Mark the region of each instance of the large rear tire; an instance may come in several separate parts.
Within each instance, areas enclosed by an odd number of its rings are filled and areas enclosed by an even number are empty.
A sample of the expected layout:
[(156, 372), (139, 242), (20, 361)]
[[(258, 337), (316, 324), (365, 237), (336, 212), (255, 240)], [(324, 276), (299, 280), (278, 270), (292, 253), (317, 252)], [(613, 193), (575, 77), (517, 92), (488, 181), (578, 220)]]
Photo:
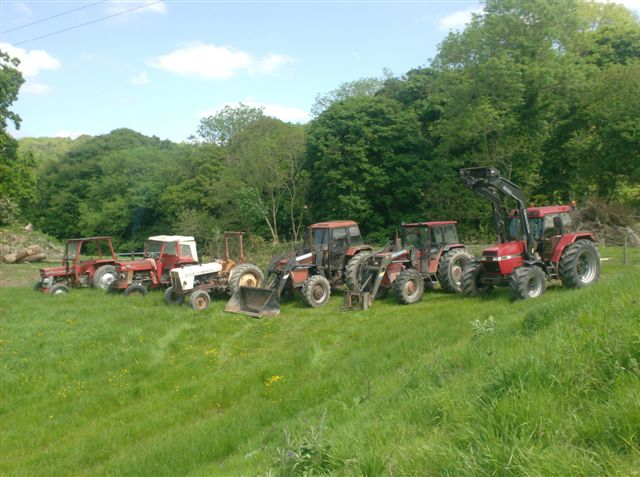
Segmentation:
[(561, 256), (558, 268), (560, 278), (564, 287), (573, 288), (581, 288), (592, 284), (598, 281), (600, 273), (600, 258), (598, 250), (592, 242), (588, 240), (579, 240), (566, 247)]
[(329, 301), (331, 290), (329, 281), (321, 275), (314, 275), (307, 278), (302, 287), (302, 295), (305, 302), (311, 307), (315, 308), (323, 306)]
[(421, 300), (424, 293), (425, 285), (425, 281), (422, 275), (415, 269), (408, 269), (401, 272), (398, 276), (393, 285), (394, 290), (397, 299), (400, 304), (412, 304)]
[(191, 308), (197, 311), (203, 311), (209, 308), (210, 302), (210, 297), (208, 293), (204, 290), (197, 290), (191, 294), (190, 300), (190, 304)]
[(462, 280), (463, 270), (472, 259), (472, 256), (463, 248), (457, 248), (449, 251), (442, 255), (439, 262), (437, 273), (438, 280), (443, 290), (452, 293), (462, 293)]
[(182, 294), (175, 291), (173, 287), (169, 287), (164, 293), (164, 300), (167, 305), (180, 305), (184, 304), (185, 300), (185, 296)]
[(112, 282), (116, 281), (117, 275), (115, 266), (111, 265), (104, 265), (99, 268), (95, 271), (93, 278), (93, 287), (107, 291)]
[(514, 270), (509, 278), (509, 283), (511, 290), (512, 297), (515, 299), (525, 299), (536, 298), (542, 295), (546, 289), (546, 277), (544, 272), (539, 266), (529, 266), (525, 265)]
[(256, 288), (261, 287), (264, 281), (264, 277), (262, 271), (255, 265), (246, 263), (235, 266), (231, 271), (229, 281), (229, 289), (232, 296), (241, 286), (252, 287)]
[(479, 262), (471, 261), (463, 271), (461, 282), (462, 291), (465, 296), (476, 296), (486, 294), (492, 291), (494, 285), (488, 284), (484, 284), (480, 282), (480, 278), (483, 272), (481, 264)]

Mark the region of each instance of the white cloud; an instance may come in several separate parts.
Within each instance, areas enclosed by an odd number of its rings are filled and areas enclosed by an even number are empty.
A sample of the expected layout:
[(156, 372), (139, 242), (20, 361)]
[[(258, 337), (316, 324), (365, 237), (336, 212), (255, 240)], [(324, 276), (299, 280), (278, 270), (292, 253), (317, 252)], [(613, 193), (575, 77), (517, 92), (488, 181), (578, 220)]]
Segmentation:
[(33, 81), (29, 80), (30, 81), (25, 82), (19, 91), (26, 93), (40, 95), (45, 95), (53, 92), (53, 88), (46, 84)]
[(439, 28), (441, 31), (445, 31), (455, 29), (455, 30), (464, 28), (472, 19), (472, 15), (475, 14), (481, 13), (483, 9), (481, 6), (475, 6), (466, 9), (457, 11), (440, 19)]
[(138, 74), (137, 74), (130, 78), (129, 82), (134, 85), (139, 86), (149, 84), (151, 80), (150, 79), (146, 72), (142, 72)]
[(6, 43), (0, 43), (0, 49), (6, 52), (11, 57), (19, 58), (20, 62), (17, 68), (22, 74), (26, 80), (20, 90), (25, 93), (42, 95), (51, 93), (54, 90), (49, 86), (34, 79), (42, 70), (58, 70), (61, 66), (61, 62), (43, 50), (32, 50), (28, 51)]
[[(284, 106), (279, 104), (269, 103), (261, 103), (256, 101), (252, 98), (248, 98), (239, 102), (245, 105), (255, 108), (259, 108), (263, 109), (264, 114), (281, 120), (286, 122), (301, 123), (306, 123), (311, 119), (309, 113), (301, 108)], [(227, 106), (233, 107), (237, 107), (240, 103), (226, 103), (218, 106), (198, 113), (198, 118), (208, 117), (217, 113)]]
[(32, 50), (28, 51), (21, 48), (18, 48), (6, 43), (0, 43), (0, 49), (1, 49), (9, 54), (9, 56), (18, 58), (20, 61), (18, 68), (26, 78), (37, 76), (41, 70), (55, 70), (61, 68), (61, 63), (56, 59), (43, 50)]
[(622, 5), (628, 9), (636, 13), (640, 13), (640, 0), (596, 0), (600, 3), (614, 3)]
[(19, 1), (14, 4), (16, 9), (20, 11), (22, 13), (30, 17), (32, 17), (33, 16), (31, 8), (25, 3)]
[[(167, 5), (165, 1), (143, 0), (116, 0), (108, 2), (108, 13), (113, 14), (117, 14), (131, 9), (138, 8), (128, 13), (146, 13), (151, 12), (155, 13), (166, 14), (168, 10)], [(146, 3), (147, 7), (143, 7)]]
[(293, 62), (292, 58), (283, 55), (269, 54), (261, 58), (256, 58), (246, 52), (227, 46), (218, 46), (201, 42), (193, 42), (183, 48), (174, 51), (166, 55), (149, 60), (150, 65), (176, 74), (196, 76), (207, 78), (223, 79), (230, 78), (242, 71), (253, 73), (271, 74), (284, 64)]
[(89, 134), (85, 132), (73, 131), (68, 131), (62, 130), (64, 131), (59, 131), (53, 134), (53, 137), (66, 138), (75, 139), (83, 135), (87, 135)]

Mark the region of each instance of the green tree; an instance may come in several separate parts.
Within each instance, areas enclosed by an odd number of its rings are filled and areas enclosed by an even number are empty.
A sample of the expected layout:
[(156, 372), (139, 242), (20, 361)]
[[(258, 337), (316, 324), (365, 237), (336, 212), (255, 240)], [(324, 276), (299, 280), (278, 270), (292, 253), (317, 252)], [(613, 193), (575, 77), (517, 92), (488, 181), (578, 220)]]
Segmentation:
[(362, 78), (358, 80), (342, 83), (335, 89), (327, 93), (317, 95), (314, 103), (311, 108), (311, 113), (315, 118), (331, 106), (333, 103), (344, 100), (351, 97), (360, 96), (373, 96), (382, 89), (385, 79), (389, 79), (391, 75), (390, 71), (384, 70), (384, 78)]
[(268, 228), (273, 241), (278, 242), (281, 232), (280, 220), (283, 208), (289, 224), (292, 237), (297, 240), (302, 220), (305, 179), (303, 168), (305, 132), (304, 127), (285, 123), (274, 118), (264, 117), (253, 122), (234, 137), (229, 146), (228, 175), (233, 177), (235, 183), (242, 184), (235, 195), (240, 210), (251, 215), (258, 211)]
[(386, 236), (390, 226), (406, 219), (413, 219), (421, 201), (426, 181), (424, 163), (429, 157), (428, 145), (421, 134), (419, 122), (414, 112), (406, 109), (398, 102), (390, 98), (358, 96), (334, 104), (310, 124), (307, 145), (307, 167), (310, 177), (309, 201), (313, 218), (317, 220), (347, 218), (359, 221), (364, 232), (380, 231)]
[(12, 123), (16, 130), (20, 128), (21, 119), (19, 115), (9, 109), (17, 99), (19, 90), (24, 81), (23, 77), (18, 68), (20, 61), (16, 58), (12, 58), (6, 53), (0, 50), (0, 178), (0, 206), (3, 210), (0, 216), (0, 223), (8, 223), (17, 220), (22, 216), (22, 211), (32, 202), (35, 192), (35, 177), (33, 161), (31, 157), (18, 158), (18, 142), (5, 129)]
[(264, 116), (263, 109), (248, 106), (241, 103), (237, 106), (226, 106), (221, 110), (215, 114), (201, 119), (197, 132), (198, 136), (202, 141), (223, 146), (227, 145), (234, 136), (245, 129), (248, 125)]

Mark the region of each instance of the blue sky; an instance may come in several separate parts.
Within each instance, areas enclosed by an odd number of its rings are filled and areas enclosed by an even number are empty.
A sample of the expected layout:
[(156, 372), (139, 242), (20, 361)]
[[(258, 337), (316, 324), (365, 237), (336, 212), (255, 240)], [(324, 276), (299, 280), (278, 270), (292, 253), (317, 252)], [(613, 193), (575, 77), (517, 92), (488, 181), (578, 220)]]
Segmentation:
[[(473, 12), (482, 9), (477, 0), (461, 1), (159, 1), (84, 1), (0, 0), (0, 48), (21, 59), (26, 82), (13, 108), (23, 119), (21, 130), (11, 132), (16, 136), (76, 136), (82, 133), (98, 135), (124, 126), (145, 134), (180, 141), (195, 133), (201, 117), (238, 102), (264, 107), (266, 113), (286, 121), (305, 122), (317, 94), (329, 92), (345, 82), (367, 77), (381, 77), (386, 67), (398, 76), (415, 67), (427, 65), (449, 30), (462, 28)], [(112, 15), (110, 18), (41, 39), (29, 40)], [(80, 10), (15, 30), (21, 26), (75, 9)], [(624, 0), (633, 4), (640, 0)]]

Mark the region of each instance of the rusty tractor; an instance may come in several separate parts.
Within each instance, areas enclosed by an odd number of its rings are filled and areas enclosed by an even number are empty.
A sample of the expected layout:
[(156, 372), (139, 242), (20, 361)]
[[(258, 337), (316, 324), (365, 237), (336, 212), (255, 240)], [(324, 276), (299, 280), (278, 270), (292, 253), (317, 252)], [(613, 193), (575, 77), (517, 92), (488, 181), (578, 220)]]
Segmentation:
[(437, 282), (446, 292), (461, 292), (462, 271), (471, 258), (464, 245), (459, 242), (455, 221), (439, 221), (402, 224), (401, 241), (378, 252), (362, 254), (355, 258), (348, 264), (346, 273), (347, 287), (345, 294), (345, 306), (350, 309), (357, 304), (362, 309), (368, 309), (374, 299), (385, 296), (391, 288), (395, 292), (397, 301), (402, 304), (412, 304), (421, 300), (426, 289), (433, 289)]
[(345, 273), (349, 262), (361, 254), (372, 250), (372, 246), (364, 244), (357, 222), (347, 220), (316, 223), (307, 227), (305, 243), (303, 249), (273, 258), (268, 266), (266, 280), (267, 286), (263, 288), (240, 287), (227, 304), (225, 311), (256, 316), (276, 316), (280, 310), (280, 299), (283, 294), (291, 295), (294, 290), (299, 290), (304, 301), (311, 307), (321, 307), (329, 301), (332, 287), (341, 286), (345, 281)]
[(54, 295), (67, 294), (71, 288), (78, 288), (91, 287), (107, 289), (116, 277), (116, 271), (117, 257), (114, 251), (111, 237), (72, 238), (67, 241), (61, 267), (40, 268), (40, 279), (34, 284), (33, 289)]

